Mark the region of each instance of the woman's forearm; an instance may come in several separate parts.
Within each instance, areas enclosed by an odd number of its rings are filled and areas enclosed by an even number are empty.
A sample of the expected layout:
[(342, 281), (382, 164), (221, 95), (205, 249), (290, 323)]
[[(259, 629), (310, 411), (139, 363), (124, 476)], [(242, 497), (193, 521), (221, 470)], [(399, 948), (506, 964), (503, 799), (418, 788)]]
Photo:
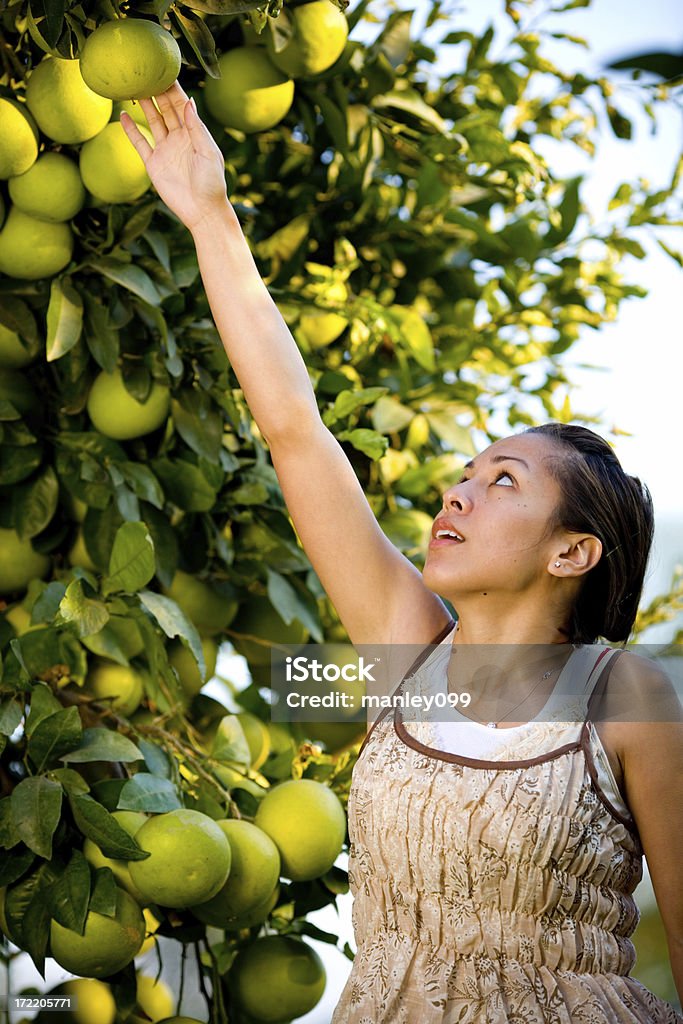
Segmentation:
[(304, 433), (306, 418), (319, 416), (316, 399), (305, 364), (298, 347), (260, 275), (234, 210), (226, 201), (225, 208), (192, 228), (192, 235), (196, 246), (200, 271), (213, 316), (228, 358), (234, 370), (256, 423), (266, 439)]

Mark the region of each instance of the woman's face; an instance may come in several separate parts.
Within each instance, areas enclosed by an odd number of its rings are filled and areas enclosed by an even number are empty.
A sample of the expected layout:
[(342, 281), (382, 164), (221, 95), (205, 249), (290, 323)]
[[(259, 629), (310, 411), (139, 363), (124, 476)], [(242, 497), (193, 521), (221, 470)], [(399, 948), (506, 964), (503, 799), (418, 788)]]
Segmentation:
[[(435, 520), (423, 574), (424, 583), (433, 591), (454, 602), (469, 594), (516, 594), (547, 578), (547, 567), (562, 549), (562, 530), (549, 535), (548, 526), (561, 499), (560, 487), (549, 472), (547, 460), (558, 457), (557, 445), (541, 435), (526, 434), (498, 440), (474, 459), (457, 483), (444, 492), (444, 507)], [(458, 532), (464, 539), (437, 538), (437, 532), (444, 529)]]

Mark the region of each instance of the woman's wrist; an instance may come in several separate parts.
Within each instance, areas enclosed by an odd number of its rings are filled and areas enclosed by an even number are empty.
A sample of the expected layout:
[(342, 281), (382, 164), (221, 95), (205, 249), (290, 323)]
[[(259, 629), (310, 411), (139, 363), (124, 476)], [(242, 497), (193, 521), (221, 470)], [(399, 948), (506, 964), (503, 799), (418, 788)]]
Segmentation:
[(187, 226), (198, 246), (204, 239), (208, 240), (215, 239), (216, 230), (222, 227), (241, 231), (241, 227), (234, 209), (227, 198), (222, 201), (217, 202), (209, 208), (192, 223)]

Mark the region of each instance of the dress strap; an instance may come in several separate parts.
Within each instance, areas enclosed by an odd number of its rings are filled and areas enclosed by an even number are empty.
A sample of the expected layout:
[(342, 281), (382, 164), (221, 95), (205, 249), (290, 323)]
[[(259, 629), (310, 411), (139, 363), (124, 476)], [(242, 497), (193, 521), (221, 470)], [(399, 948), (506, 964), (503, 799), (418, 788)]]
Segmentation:
[[(405, 681), (420, 667), (430, 654), (433, 647), (441, 643), (452, 629), (455, 625), (455, 620), (451, 618), (428, 645), (420, 652), (403, 677), (398, 685), (393, 692), (392, 697), (399, 692)], [(388, 707), (385, 707), (375, 720), (364, 738), (358, 753), (357, 758), (359, 758), (370, 737), (382, 719), (394, 710), (391, 701)]]
[(593, 713), (604, 693), (614, 664), (624, 652), (624, 649), (617, 649), (604, 646), (599, 652), (589, 675), (586, 690), (588, 698), (583, 728), (587, 728), (587, 724), (591, 721)]

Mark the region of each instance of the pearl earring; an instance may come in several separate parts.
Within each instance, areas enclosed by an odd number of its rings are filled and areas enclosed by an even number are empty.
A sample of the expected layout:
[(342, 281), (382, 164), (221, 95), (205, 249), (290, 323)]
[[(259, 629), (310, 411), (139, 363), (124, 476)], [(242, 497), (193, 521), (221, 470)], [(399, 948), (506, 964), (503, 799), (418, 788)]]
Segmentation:
[(555, 567), (560, 567), (561, 563), (558, 561), (555, 562)]

